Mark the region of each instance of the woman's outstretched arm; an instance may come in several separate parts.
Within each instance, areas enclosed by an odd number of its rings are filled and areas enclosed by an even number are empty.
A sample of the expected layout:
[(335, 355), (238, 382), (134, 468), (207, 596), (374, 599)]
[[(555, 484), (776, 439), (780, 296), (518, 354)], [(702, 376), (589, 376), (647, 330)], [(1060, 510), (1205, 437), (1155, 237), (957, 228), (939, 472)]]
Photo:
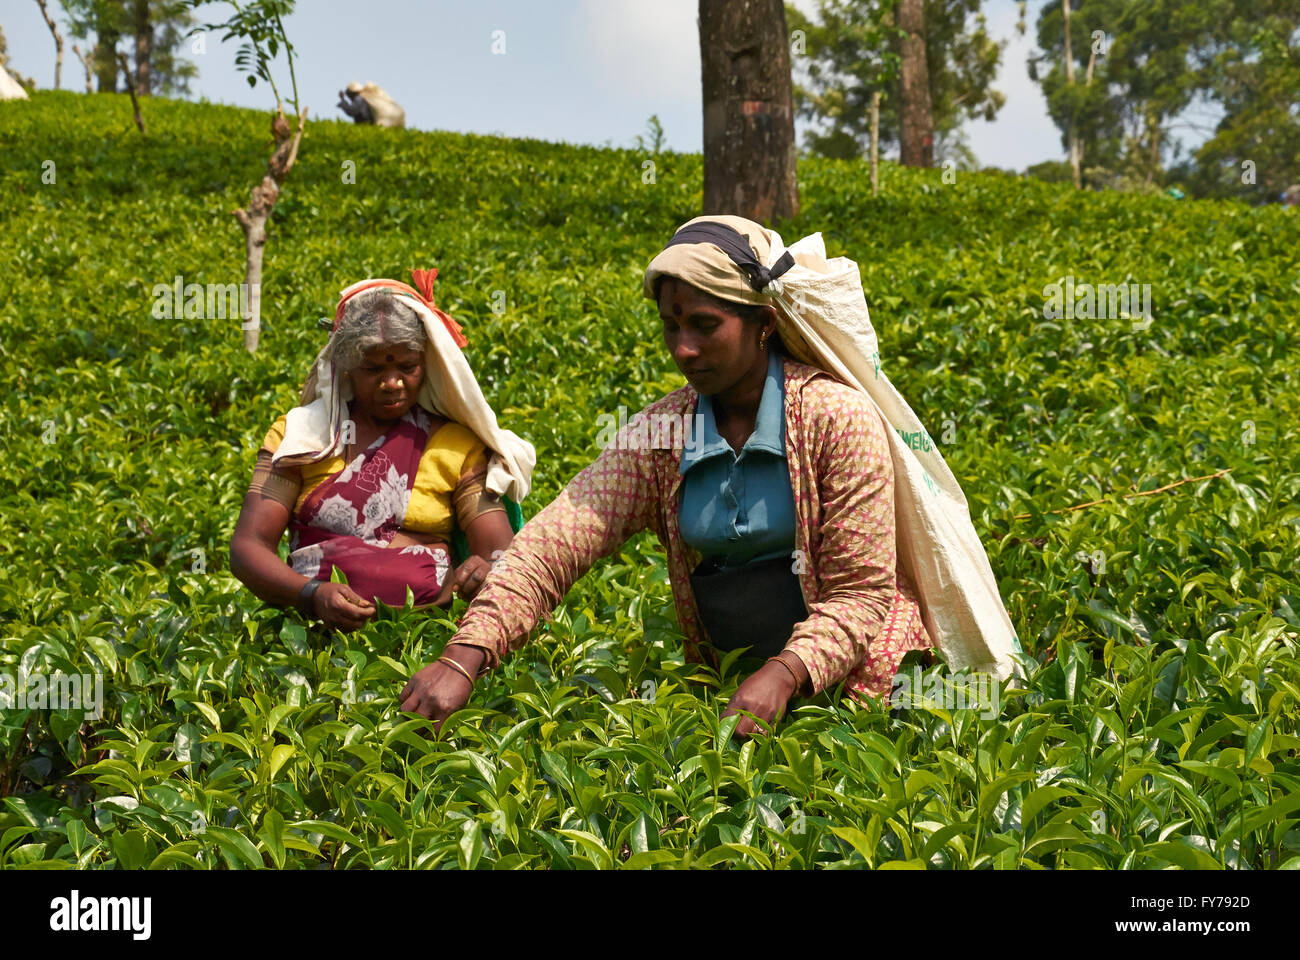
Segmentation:
[[(635, 442), (635, 420), (544, 509), (526, 523), (491, 570), (444, 652), (474, 676), (482, 669), (496, 666), (503, 655), (522, 646), (533, 628), (556, 607), (573, 584), (584, 575), (597, 560), (614, 552), (631, 536), (653, 525), (658, 508), (658, 496), (651, 452)], [(435, 662), (417, 673), (401, 692), (401, 709), (416, 712), (440, 722), (467, 702), (472, 687), (456, 668)]]

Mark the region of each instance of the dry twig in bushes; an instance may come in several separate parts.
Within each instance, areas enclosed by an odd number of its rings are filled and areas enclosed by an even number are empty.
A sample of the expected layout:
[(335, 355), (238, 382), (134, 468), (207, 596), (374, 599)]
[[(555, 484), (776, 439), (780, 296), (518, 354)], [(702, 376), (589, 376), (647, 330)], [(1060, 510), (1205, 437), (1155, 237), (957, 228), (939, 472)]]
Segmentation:
[[(1186, 478), (1151, 490), (1134, 492), (1123, 494), (1120, 499), (1124, 499), (1150, 495), (1162, 492), (1184, 484), (1216, 478), (1231, 472), (1231, 467), (1212, 474), (1193, 478)], [(1053, 514), (1066, 513), (1109, 502), (1111, 500), (1101, 499), (1047, 512)], [(1013, 516), (1013, 519), (1027, 519), (1032, 518), (1034, 514), (1018, 514)]]

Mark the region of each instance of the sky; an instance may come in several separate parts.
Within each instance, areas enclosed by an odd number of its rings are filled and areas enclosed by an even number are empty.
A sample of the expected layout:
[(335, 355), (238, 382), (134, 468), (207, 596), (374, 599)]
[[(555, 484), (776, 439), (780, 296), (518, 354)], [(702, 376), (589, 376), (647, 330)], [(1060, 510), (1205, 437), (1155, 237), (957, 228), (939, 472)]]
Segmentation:
[[(337, 93), (351, 81), (378, 83), (404, 108), (408, 127), (628, 147), (645, 131), (651, 114), (659, 116), (669, 149), (698, 152), (703, 139), (696, 0), (366, 0), (299, 0), (284, 29), (299, 52), (295, 67), (301, 99), (314, 118), (343, 118)], [(1046, 159), (1065, 159), (1059, 133), (1048, 117), (1040, 90), (1028, 77), (1025, 60), (1032, 48), (1033, 21), (1044, 0), (1031, 0), (1027, 36), (1016, 35), (1017, 5), (1013, 0), (985, 0), (983, 7), (993, 38), (1008, 40), (996, 85), (1008, 98), (995, 120), (968, 122), (965, 133), (980, 164), (1017, 170)], [(45, 87), (53, 86), (55, 47), (35, 0), (0, 0), (0, 23), (8, 41), (11, 67)], [(210, 33), (203, 54), (187, 53), (200, 72), (191, 86), (193, 98), (259, 108), (273, 107), (273, 97), (260, 81), (255, 89), (235, 70), (235, 44)], [(84, 73), (66, 38), (62, 87), (84, 91)], [(206, 20), (224, 20), (229, 6), (217, 2), (198, 11)], [(281, 58), (276, 83), (287, 89), (287, 71)], [(63, 21), (59, 0), (48, 0), (56, 20)]]

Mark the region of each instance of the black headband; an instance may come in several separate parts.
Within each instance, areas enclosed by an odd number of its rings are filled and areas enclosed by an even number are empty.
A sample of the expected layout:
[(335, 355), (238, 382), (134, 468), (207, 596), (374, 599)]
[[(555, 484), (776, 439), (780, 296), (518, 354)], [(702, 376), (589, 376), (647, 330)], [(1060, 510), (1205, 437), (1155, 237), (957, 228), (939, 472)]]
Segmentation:
[(684, 243), (712, 243), (725, 253), (739, 267), (745, 272), (749, 284), (756, 292), (762, 292), (769, 282), (779, 277), (796, 264), (793, 257), (787, 250), (771, 268), (766, 267), (757, 259), (747, 239), (733, 227), (717, 221), (704, 221), (684, 226), (670, 239), (665, 248)]

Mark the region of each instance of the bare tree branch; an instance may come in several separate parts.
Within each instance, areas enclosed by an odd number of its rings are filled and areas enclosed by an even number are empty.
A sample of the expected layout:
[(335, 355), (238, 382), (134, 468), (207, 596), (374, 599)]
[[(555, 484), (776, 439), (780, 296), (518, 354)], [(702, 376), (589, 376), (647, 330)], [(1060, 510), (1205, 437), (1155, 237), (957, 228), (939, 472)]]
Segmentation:
[(135, 83), (125, 54), (118, 52), (117, 57), (121, 67), (125, 74), (127, 87), (133, 107), (135, 122), (142, 135), (146, 135), (145, 122), (141, 113), (135, 87)]
[(82, 64), (86, 75), (86, 93), (93, 93), (93, 79), (94, 75), (92, 66), (93, 52), (90, 57), (83, 55), (78, 45), (73, 44), (72, 50)]

